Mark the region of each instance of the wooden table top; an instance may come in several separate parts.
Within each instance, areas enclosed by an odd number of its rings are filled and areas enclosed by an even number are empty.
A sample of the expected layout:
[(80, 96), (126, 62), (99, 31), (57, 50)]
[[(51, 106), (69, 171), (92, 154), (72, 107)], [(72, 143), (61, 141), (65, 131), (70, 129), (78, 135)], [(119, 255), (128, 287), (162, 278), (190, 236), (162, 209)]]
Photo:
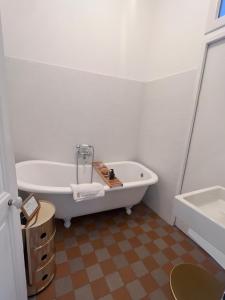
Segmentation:
[(188, 264), (181, 264), (176, 266), (175, 266), (171, 272), (170, 277), (170, 284), (173, 295), (176, 300), (222, 300), (222, 296), (225, 289), (221, 282), (220, 282), (204, 269), (196, 265)]

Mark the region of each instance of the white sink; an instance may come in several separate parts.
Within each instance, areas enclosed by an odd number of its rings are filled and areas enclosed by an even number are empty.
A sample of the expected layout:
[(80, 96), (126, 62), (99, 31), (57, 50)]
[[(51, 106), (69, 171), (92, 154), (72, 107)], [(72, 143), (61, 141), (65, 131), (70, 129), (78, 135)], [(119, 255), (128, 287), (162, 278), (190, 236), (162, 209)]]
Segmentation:
[(223, 268), (225, 268), (225, 188), (218, 186), (208, 188), (176, 196), (175, 199), (174, 214), (176, 218), (175, 224), (192, 238), (196, 242), (218, 261)]

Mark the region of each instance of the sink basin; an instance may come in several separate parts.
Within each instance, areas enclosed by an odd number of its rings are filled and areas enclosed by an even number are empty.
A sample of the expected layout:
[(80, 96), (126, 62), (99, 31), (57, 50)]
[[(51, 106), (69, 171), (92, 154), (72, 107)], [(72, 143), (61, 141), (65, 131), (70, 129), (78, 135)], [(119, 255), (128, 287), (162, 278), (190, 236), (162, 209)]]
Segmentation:
[(220, 186), (215, 186), (200, 190), (175, 196), (174, 214), (176, 219), (175, 224), (188, 235), (206, 251), (217, 260), (218, 263), (225, 268), (225, 188)]

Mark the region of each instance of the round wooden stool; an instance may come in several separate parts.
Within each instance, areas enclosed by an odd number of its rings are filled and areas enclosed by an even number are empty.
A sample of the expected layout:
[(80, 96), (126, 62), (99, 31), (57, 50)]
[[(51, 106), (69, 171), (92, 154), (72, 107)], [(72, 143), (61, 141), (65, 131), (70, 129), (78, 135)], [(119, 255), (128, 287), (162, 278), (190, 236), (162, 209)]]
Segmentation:
[(202, 268), (198, 266), (190, 264), (181, 264), (176, 266), (175, 266), (171, 272), (170, 277), (170, 285), (173, 295), (176, 300), (223, 300), (223, 294), (225, 287), (209, 273)]

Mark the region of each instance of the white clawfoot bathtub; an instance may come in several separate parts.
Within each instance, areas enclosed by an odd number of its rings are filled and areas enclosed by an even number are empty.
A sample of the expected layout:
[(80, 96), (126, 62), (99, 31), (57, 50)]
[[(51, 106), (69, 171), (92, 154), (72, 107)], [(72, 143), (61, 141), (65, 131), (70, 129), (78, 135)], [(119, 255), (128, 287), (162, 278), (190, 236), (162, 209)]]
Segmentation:
[[(132, 206), (140, 202), (149, 186), (155, 184), (158, 180), (157, 175), (153, 172), (139, 163), (128, 161), (109, 163), (105, 163), (109, 168), (113, 168), (117, 177), (123, 182), (123, 187), (118, 187), (110, 189), (102, 180), (96, 172), (93, 173), (93, 182), (98, 182), (104, 184), (105, 196), (101, 198), (97, 198), (84, 201), (76, 202), (74, 201), (70, 185), (72, 183), (76, 183), (76, 174), (75, 165), (48, 161), (32, 160), (34, 161), (25, 161), (16, 164), (17, 180), (18, 188), (22, 191), (35, 193), (37, 199), (44, 199), (53, 203), (56, 208), (56, 217), (64, 220), (65, 227), (70, 227), (71, 223), (71, 218), (74, 217), (116, 208), (125, 207), (127, 214), (131, 214), (131, 210)], [(81, 171), (85, 174), (87, 166), (83, 166)]]

